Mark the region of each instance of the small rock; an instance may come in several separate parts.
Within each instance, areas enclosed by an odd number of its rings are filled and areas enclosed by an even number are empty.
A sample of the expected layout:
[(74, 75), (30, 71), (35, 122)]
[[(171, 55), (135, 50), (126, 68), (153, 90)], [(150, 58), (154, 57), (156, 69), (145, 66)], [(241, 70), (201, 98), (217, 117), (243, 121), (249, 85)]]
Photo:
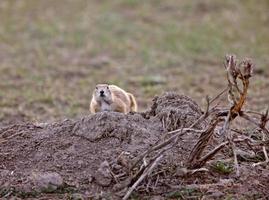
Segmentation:
[(242, 151), (244, 150), (237, 149), (236, 152), (237, 156), (240, 161), (247, 161), (253, 159), (255, 159), (256, 155), (254, 151), (246, 150)]
[(90, 175), (88, 179), (88, 180), (90, 184), (93, 180), (93, 176)]
[(214, 190), (206, 192), (211, 194), (209, 196), (215, 199), (217, 198), (218, 199), (224, 196), (225, 194), (219, 191)]
[(95, 200), (115, 200), (115, 197), (112, 193), (108, 192), (101, 191), (100, 193), (96, 193), (93, 198)]
[(100, 166), (96, 173), (95, 173), (94, 177), (97, 183), (102, 186), (109, 186), (111, 184), (112, 178), (111, 173), (110, 175), (109, 164), (107, 161), (104, 161)]
[(0, 170), (0, 177), (4, 177), (10, 175), (11, 173), (11, 171), (7, 170)]
[(165, 198), (161, 196), (154, 196), (150, 197), (150, 200), (165, 200)]
[(75, 193), (71, 195), (71, 200), (84, 200), (85, 199), (82, 194), (76, 193)]
[(117, 159), (117, 161), (120, 165), (125, 167), (125, 168), (129, 169), (130, 168), (129, 164), (130, 166), (130, 153), (128, 152), (122, 152)]
[(234, 181), (233, 179), (220, 179), (220, 181), (218, 181), (222, 184), (227, 185), (233, 185)]
[(128, 178), (118, 183), (113, 186), (113, 191), (118, 191), (122, 189), (127, 187), (131, 182), (131, 178)]
[(21, 200), (21, 198), (17, 197), (13, 197), (9, 198), (9, 200)]
[(78, 165), (83, 165), (85, 163), (81, 160), (79, 160), (77, 161)]
[(188, 169), (180, 166), (176, 168), (176, 175), (181, 177), (186, 175), (188, 173)]
[(32, 173), (32, 175), (30, 178), (33, 182), (36, 188), (36, 190), (43, 192), (52, 192), (56, 190), (61, 186), (63, 185), (63, 179), (58, 173), (54, 172), (47, 172), (41, 173), (43, 172), (40, 172), (36, 173)]
[(117, 164), (113, 164), (112, 167), (112, 169), (118, 170), (122, 169), (122, 166)]

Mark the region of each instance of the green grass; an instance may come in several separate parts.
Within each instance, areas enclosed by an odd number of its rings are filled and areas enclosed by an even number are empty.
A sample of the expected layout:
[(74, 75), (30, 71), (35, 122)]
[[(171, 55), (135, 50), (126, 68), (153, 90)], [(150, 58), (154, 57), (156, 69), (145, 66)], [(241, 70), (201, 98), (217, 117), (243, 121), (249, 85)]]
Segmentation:
[(169, 199), (185, 199), (189, 197), (191, 199), (198, 199), (202, 197), (202, 193), (198, 190), (194, 189), (183, 188), (183, 189), (177, 191), (171, 192), (165, 196)]
[[(240, 58), (246, 56), (254, 59), (258, 70), (264, 71), (255, 76), (251, 85), (249, 101), (256, 102), (257, 97), (260, 102), (250, 105), (258, 109), (262, 109), (269, 100), (267, 72), (269, 48), (268, 1), (262, 0), (258, 3), (253, 0), (201, 1), (173, 0), (163, 1), (157, 0), (141, 1), (133, 0), (89, 1), (80, 0), (63, 2), (48, 0), (37, 1), (33, 0), (23, 0), (19, 1), (0, 1), (0, 99), (1, 119), (6, 118), (11, 114), (17, 115), (19, 108), (27, 108), (25, 112), (29, 118), (43, 121), (84, 115), (88, 113), (88, 107), (92, 89), (97, 83), (104, 82), (114, 83), (135, 94), (138, 98), (139, 110), (145, 110), (154, 96), (159, 94), (163, 91), (172, 90), (189, 95), (201, 103), (201, 98), (208, 94), (212, 96), (225, 85), (225, 78), (222, 64), (223, 56), (227, 53), (236, 53)], [(101, 62), (103, 57), (107, 57), (108, 63)]]
[(213, 165), (212, 168), (217, 172), (221, 174), (231, 174), (229, 173), (233, 172), (233, 166), (231, 164), (222, 162), (220, 161), (219, 161)]

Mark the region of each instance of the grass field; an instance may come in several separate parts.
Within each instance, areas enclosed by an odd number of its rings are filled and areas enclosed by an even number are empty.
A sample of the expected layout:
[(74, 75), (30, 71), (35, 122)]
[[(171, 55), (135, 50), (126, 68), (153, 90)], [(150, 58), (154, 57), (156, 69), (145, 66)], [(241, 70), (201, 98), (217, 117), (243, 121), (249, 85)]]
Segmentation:
[(154, 96), (160, 94), (164, 91), (177, 91), (191, 96), (203, 105), (202, 98), (208, 94), (212, 96), (222, 89), (225, 85), (225, 72), (222, 64), (225, 53), (235, 53), (239, 58), (246, 57), (253, 58), (256, 64), (255, 75), (252, 79), (249, 98), (249, 106), (259, 110), (265, 108), (269, 101), (269, 0), (256, 0), (199, 0), (195, 1), (183, 0), (150, 0), (146, 1), (132, 0), (75, 0), (54, 1), (50, 0), (1, 0), (0, 6), (0, 121), (28, 120), (35, 121), (50, 121), (89, 114), (88, 107), (92, 91), (96, 83), (106, 82), (116, 84), (133, 93), (137, 96), (140, 111), (145, 110)]

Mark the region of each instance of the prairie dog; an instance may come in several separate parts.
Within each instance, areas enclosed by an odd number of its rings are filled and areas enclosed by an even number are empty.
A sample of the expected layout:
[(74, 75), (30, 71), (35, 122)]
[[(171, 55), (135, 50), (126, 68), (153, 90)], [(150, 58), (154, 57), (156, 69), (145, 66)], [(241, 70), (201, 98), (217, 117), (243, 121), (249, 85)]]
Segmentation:
[(132, 94), (125, 91), (117, 86), (113, 85), (103, 84), (97, 84), (95, 89), (92, 95), (92, 97), (90, 105), (90, 109), (91, 113), (93, 113), (105, 111), (112, 111), (124, 113), (127, 113), (131, 111), (137, 112), (137, 104), (135, 98)]

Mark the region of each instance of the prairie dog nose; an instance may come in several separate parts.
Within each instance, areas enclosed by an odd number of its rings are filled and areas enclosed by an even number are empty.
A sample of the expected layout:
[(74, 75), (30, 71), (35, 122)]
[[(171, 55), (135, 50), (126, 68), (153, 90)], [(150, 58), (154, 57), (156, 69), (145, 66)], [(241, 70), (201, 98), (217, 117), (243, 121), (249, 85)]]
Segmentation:
[(102, 89), (100, 92), (101, 97), (102, 96), (104, 95), (104, 91)]

